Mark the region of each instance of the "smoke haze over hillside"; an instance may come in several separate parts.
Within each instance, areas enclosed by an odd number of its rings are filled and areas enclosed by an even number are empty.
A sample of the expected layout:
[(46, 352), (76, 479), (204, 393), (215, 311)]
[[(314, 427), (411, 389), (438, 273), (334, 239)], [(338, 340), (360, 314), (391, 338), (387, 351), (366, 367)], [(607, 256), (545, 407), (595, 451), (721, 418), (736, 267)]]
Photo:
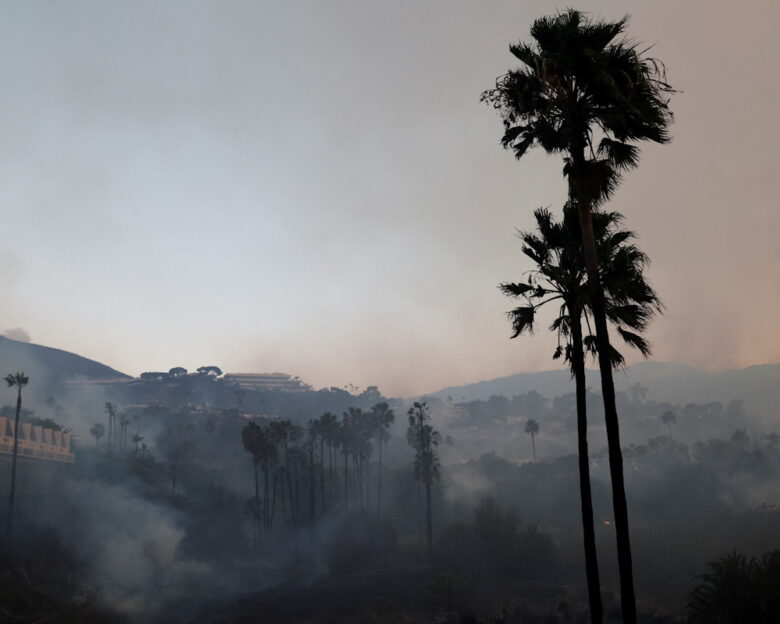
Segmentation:
[[(557, 208), (565, 194), (558, 160), (533, 152), (521, 168), (498, 144), (500, 131), (494, 114), (478, 97), (512, 62), (506, 45), (524, 35), (531, 20), (549, 9), (549, 2), (454, 3), (442, 1), (422, 3), (305, 2), (299, 3), (167, 3), (24, 2), (7, 5), (2, 26), (3, 123), (5, 130), (0, 187), (7, 236), (0, 249), (0, 274), (5, 300), (0, 316), (5, 327), (23, 326), (37, 341), (84, 354), (132, 374), (179, 364), (191, 368), (216, 360), (227, 370), (291, 370), (317, 386), (376, 383), (391, 394), (415, 394), (446, 385), (550, 368), (550, 338), (510, 342), (503, 313), (510, 306), (495, 287), (525, 270), (513, 231), (530, 227), (530, 211), (544, 204)], [(773, 27), (780, 19), (777, 2), (755, 0), (736, 6), (706, 2), (597, 2), (571, 4), (609, 18), (633, 14), (631, 35), (654, 46), (676, 88), (672, 145), (644, 149), (641, 168), (629, 175), (614, 201), (654, 262), (649, 273), (668, 310), (650, 329), (656, 358), (719, 370), (780, 361), (780, 341), (771, 311), (779, 309), (780, 264), (772, 174), (778, 166), (777, 77), (766, 64), (780, 55)]]

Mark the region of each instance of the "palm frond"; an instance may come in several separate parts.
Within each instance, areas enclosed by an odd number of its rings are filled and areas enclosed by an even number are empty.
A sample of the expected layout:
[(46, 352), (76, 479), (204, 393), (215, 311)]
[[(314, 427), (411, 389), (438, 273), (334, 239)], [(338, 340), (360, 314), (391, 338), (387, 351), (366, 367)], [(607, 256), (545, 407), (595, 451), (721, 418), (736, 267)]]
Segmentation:
[(527, 295), (529, 292), (534, 290), (534, 286), (524, 283), (503, 283), (499, 285), (499, 289), (506, 295), (515, 298)]
[(525, 332), (532, 334), (534, 330), (535, 310), (534, 306), (520, 306), (506, 313), (512, 324), (513, 334), (510, 338), (515, 338)]

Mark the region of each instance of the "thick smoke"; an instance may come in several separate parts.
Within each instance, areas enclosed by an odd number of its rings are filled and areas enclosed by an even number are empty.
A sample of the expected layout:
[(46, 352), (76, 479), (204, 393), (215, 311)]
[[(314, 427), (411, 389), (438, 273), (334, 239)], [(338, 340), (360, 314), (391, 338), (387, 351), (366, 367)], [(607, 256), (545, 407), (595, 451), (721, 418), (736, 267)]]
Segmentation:
[(28, 332), (24, 329), (20, 327), (9, 329), (5, 330), (3, 334), (6, 337), (16, 341), (28, 343), (31, 342), (31, 338)]

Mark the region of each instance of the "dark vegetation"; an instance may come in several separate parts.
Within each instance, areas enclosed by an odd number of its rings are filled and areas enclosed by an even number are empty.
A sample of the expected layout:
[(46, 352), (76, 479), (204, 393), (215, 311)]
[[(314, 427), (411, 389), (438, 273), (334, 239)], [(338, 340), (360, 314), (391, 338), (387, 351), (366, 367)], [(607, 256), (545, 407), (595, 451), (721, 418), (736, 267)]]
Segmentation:
[[(13, 540), (6, 540), (2, 582), (4, 617), (11, 622), (31, 622), (51, 616), (74, 622), (134, 621), (239, 622), (262, 618), (280, 622), (333, 621), (462, 621), (581, 622), (589, 609), (583, 571), (574, 395), (547, 398), (535, 393), (461, 404), (431, 398), (416, 405), (385, 399), (372, 388), (373, 406), (280, 418), (238, 409), (236, 393), (224, 388), (215, 393), (233, 397), (234, 407), (187, 403), (119, 404), (103, 393), (52, 401), (32, 381), (24, 389), (30, 397), (26, 417), (82, 431), (73, 466), (20, 463)], [(689, 596), (708, 562), (734, 549), (759, 559), (778, 542), (780, 514), (775, 508), (780, 474), (780, 440), (736, 403), (729, 406), (657, 403), (639, 386), (618, 399), (626, 424), (627, 491), (635, 532), (640, 615), (670, 622), (693, 613)], [(606, 621), (620, 621), (606, 453), (602, 437), (590, 453), (595, 529)], [(435, 446), (417, 443), (420, 410)], [(533, 463), (527, 421), (537, 422), (538, 458)], [(436, 472), (441, 478), (430, 478), (431, 549), (428, 545), (426, 478)], [(272, 400), (298, 405), (320, 394), (310, 390), (312, 397), (276, 396)], [(247, 390), (241, 401), (262, 406), (268, 399)], [(598, 396), (590, 394), (592, 420), (598, 420)], [(355, 390), (343, 393), (357, 404), (368, 397)], [(86, 431), (104, 425), (98, 444)], [(89, 414), (74, 412), (90, 398)], [(426, 448), (439, 460), (426, 464)], [(590, 426), (591, 437), (598, 439), (598, 426)], [(412, 422), (397, 416), (411, 411)]]

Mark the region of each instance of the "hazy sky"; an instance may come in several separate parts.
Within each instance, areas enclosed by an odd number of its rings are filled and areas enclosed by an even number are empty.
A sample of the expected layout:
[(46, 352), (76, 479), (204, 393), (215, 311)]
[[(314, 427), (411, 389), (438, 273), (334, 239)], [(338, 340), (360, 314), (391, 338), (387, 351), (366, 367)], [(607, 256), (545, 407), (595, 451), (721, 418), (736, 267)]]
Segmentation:
[[(478, 97), (514, 62), (506, 46), (527, 36), (531, 20), (564, 5), (526, 0), (456, 2), (452, 0), (220, 2), (37, 2), (0, 2), (0, 156), (0, 202), (4, 235), (0, 244), (0, 328), (23, 328), (38, 343), (73, 351), (128, 372), (215, 364), (230, 372), (289, 371), (318, 386), (375, 383), (387, 394), (414, 394), (501, 375), (551, 368), (552, 339), (543, 331), (511, 342), (504, 312), (512, 305), (495, 288), (500, 281), (517, 279), (526, 268), (514, 231), (531, 227), (531, 210), (544, 204), (558, 210), (565, 193), (560, 161), (535, 150), (520, 163), (500, 148), (500, 120)], [(628, 177), (613, 201), (653, 261), (649, 274), (668, 310), (651, 328), (655, 357), (716, 369), (779, 361), (780, 257), (777, 179), (780, 162), (778, 1), (596, 1), (571, 5), (612, 19), (632, 13), (631, 33), (667, 64), (671, 83), (684, 91), (673, 99), (673, 144), (645, 148), (640, 168)]]

